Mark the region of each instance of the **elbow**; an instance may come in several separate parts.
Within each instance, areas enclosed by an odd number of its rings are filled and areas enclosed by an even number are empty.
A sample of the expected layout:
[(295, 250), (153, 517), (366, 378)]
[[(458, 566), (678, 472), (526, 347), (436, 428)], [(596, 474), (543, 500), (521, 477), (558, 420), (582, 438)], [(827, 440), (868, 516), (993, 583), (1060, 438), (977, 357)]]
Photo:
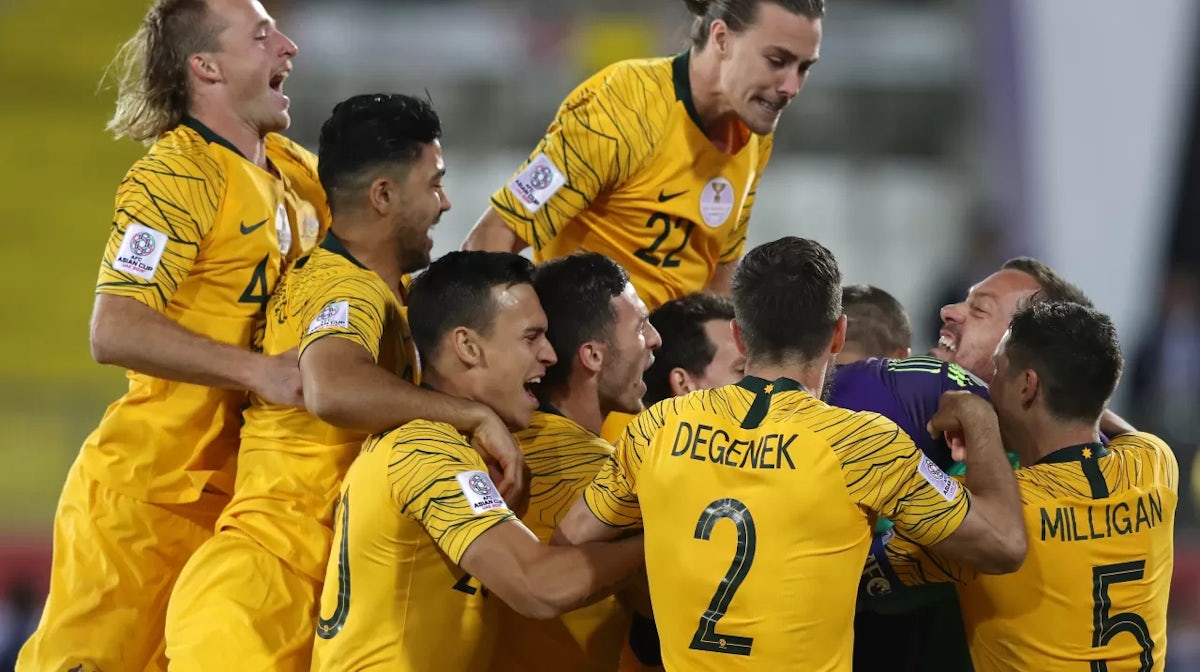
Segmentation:
[(352, 422), (347, 411), (340, 402), (342, 396), (335, 393), (327, 386), (311, 380), (303, 380), (302, 391), (305, 408), (313, 415), (325, 422), (336, 427), (351, 428)]
[(114, 333), (108, 322), (99, 316), (94, 316), (90, 326), (89, 340), (91, 357), (99, 364), (106, 365), (120, 365), (120, 357), (117, 345), (119, 339)]
[(548, 581), (534, 579), (529, 572), (522, 576), (520, 595), (513, 600), (509, 602), (509, 606), (522, 615), (530, 619), (545, 620), (555, 618), (570, 610), (569, 602), (561, 596), (556, 594)]
[(998, 548), (985, 567), (978, 568), (985, 573), (994, 575), (1013, 573), (1017, 571), (1022, 567), (1028, 551), (1028, 540), (1023, 526), (1016, 531), (1010, 534), (998, 544)]

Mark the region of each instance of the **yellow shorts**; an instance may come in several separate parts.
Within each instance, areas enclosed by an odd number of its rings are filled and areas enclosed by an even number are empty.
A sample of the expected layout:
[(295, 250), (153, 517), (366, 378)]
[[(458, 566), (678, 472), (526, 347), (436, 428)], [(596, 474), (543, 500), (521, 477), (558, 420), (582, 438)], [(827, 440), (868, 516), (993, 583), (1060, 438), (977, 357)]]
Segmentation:
[(610, 443), (615, 445), (623, 435), (628, 425), (637, 416), (619, 412), (611, 412), (606, 417), (603, 423), (601, 431), (601, 438)]
[(38, 628), (19, 653), (16, 669), (21, 672), (49, 672), (73, 670), (166, 670), (163, 633), (167, 603), (176, 578), (193, 551), (212, 535), (215, 522), (229, 497), (206, 493), (198, 502), (186, 504), (152, 504), (116, 493), (84, 474), (78, 459), (69, 472), (55, 515), (50, 590)]
[(317, 617), (315, 613), (320, 584), (297, 570), (237, 530), (224, 530), (202, 546), (187, 564), (175, 586), (167, 612), (166, 625), (166, 653), (172, 672), (223, 670), (254, 671), (260, 670), (309, 672)]

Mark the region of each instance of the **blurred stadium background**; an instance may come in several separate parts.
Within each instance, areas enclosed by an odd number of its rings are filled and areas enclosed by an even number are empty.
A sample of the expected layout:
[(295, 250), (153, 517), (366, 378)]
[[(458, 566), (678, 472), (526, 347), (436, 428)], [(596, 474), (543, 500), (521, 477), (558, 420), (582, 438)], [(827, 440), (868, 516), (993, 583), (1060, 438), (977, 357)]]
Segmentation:
[[(1200, 2), (1185, 0), (829, 0), (822, 57), (800, 97), (785, 112), (752, 220), (751, 245), (791, 233), (817, 238), (837, 253), (848, 281), (874, 283), (896, 294), (910, 310), (919, 351), (936, 338), (937, 308), (1016, 253), (1038, 255), (1082, 286), (1119, 324), (1128, 364), (1115, 409), (1172, 442), (1182, 471), (1169, 669), (1200, 669), (1200, 537), (1190, 476), (1200, 428)], [(0, 216), (11, 239), (0, 248), (0, 286), (9, 317), (0, 332), (0, 669), (39, 613), (48, 565), (52, 514), (63, 478), (83, 439), (125, 384), (121, 372), (90, 361), (87, 326), (97, 265), (108, 229), (115, 186), (143, 147), (113, 140), (103, 130), (114, 96), (97, 85), (114, 50), (134, 29), (147, 5), (143, 0), (0, 0)], [(454, 207), (436, 231), (436, 254), (456, 248), (487, 202), (540, 137), (562, 97), (587, 75), (617, 59), (674, 53), (684, 45), (688, 20), (679, 0), (266, 0), (266, 7), (301, 48), (286, 89), (292, 100), (293, 137), (314, 149), (320, 123), (338, 99), (369, 90), (428, 92), (444, 118), (448, 193)]]

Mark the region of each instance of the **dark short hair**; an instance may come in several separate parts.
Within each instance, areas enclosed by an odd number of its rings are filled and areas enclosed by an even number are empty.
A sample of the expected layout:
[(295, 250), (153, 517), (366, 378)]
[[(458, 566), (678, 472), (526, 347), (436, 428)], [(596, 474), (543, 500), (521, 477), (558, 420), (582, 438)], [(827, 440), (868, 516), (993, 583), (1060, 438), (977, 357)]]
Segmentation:
[(759, 6), (766, 4), (774, 4), (794, 14), (815, 20), (824, 17), (825, 0), (683, 0), (688, 10), (695, 18), (691, 33), (692, 44), (698, 51), (706, 47), (709, 31), (714, 20), (723, 20), (732, 32), (739, 33), (755, 23)]
[(318, 173), (332, 212), (353, 203), (362, 197), (362, 192), (382, 169), (408, 168), (420, 157), (423, 147), (441, 137), (441, 120), (428, 100), (407, 95), (378, 93), (357, 95), (337, 104), (320, 130)]
[(1099, 418), (1107, 401), (1115, 389), (1123, 367), (1123, 360), (1116, 330), (1109, 317), (1093, 308), (1075, 303), (1038, 301), (1018, 310), (1011, 323), (1006, 352), (1011, 373), (1029, 369), (1036, 371), (1048, 411), (1055, 417), (1067, 421), (1094, 422)]
[(817, 241), (789, 236), (758, 246), (745, 255), (736, 269), (732, 282), (733, 302), (748, 358), (777, 363), (796, 357), (804, 361), (811, 361), (820, 357), (828, 346), (841, 315), (841, 273), (833, 254)]
[(704, 325), (712, 320), (731, 321), (735, 316), (733, 304), (729, 299), (706, 293), (695, 293), (663, 304), (650, 313), (649, 320), (661, 336), (662, 344), (656, 352), (655, 360), (643, 377), (647, 390), (643, 400), (647, 407), (672, 396), (669, 380), (670, 372), (676, 368), (680, 368), (693, 375), (702, 375), (716, 354), (716, 345), (709, 339)]
[(491, 332), (498, 309), (492, 291), (494, 287), (508, 287), (521, 284), (532, 284), (533, 266), (529, 259), (513, 253), (472, 251), (454, 251), (438, 259), (413, 280), (408, 293), (408, 321), (413, 340), (426, 366), (435, 357), (441, 340), (446, 333), (460, 326), (472, 329), (486, 336)]
[(584, 343), (591, 341), (608, 341), (611, 337), (616, 315), (611, 303), (612, 299), (622, 294), (629, 281), (628, 273), (617, 263), (599, 253), (585, 252), (547, 261), (537, 267), (534, 276), (534, 286), (548, 321), (547, 338), (559, 357), (557, 363), (547, 368), (542, 384), (547, 387), (556, 387), (565, 384), (577, 358), (575, 354)]
[(909, 318), (900, 302), (888, 292), (872, 285), (859, 284), (844, 287), (842, 291), (842, 307), (848, 321), (847, 330), (847, 346), (852, 344), (867, 357), (885, 357), (897, 349), (911, 348), (912, 334)]
[(1019, 257), (1007, 260), (1001, 268), (1020, 271), (1034, 278), (1040, 289), (1027, 302), (1039, 301), (1058, 302), (1070, 302), (1085, 306), (1092, 307), (1093, 303), (1080, 288), (1066, 280), (1048, 265), (1037, 259), (1030, 257)]

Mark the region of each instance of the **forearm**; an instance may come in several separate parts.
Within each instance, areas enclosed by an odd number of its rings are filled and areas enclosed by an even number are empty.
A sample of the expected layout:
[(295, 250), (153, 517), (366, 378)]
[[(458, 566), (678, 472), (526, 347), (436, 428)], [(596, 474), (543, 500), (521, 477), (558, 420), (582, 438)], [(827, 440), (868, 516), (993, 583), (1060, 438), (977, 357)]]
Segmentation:
[(967, 447), (965, 458), (966, 466), (966, 484), (972, 498), (972, 513), (977, 514), (987, 523), (988, 534), (984, 535), (982, 544), (977, 547), (977, 556), (967, 559), (982, 571), (993, 574), (1011, 570), (1011, 563), (1004, 562), (1005, 558), (1024, 557), (1027, 541), (1021, 510), (1020, 492), (1010, 463), (1004, 450), (997, 424), (993, 421), (978, 426), (965, 428)]
[(159, 312), (131, 298), (101, 294), (97, 296), (91, 327), (90, 341), (93, 356), (97, 362), (119, 366), (154, 377), (205, 386), (237, 389), (250, 389), (251, 376), (263, 357), (245, 348), (218, 342), (190, 331)]
[(732, 278), (737, 265), (736, 261), (731, 262), (718, 263), (706, 289), (707, 292), (721, 296), (728, 297), (732, 296)]
[(555, 615), (576, 609), (614, 592), (636, 569), (644, 564), (644, 547), (641, 534), (612, 542), (598, 542), (569, 547), (550, 547), (529, 569), (540, 601)]
[(484, 251), (519, 252), (529, 245), (513, 232), (494, 208), (489, 207), (481, 217), (469, 234), (461, 249), (468, 251)]
[(481, 407), (474, 402), (421, 388), (408, 382), (391, 372), (371, 362), (353, 362), (316, 376), (304, 375), (305, 404), (313, 414), (335, 426), (357, 429), (372, 433), (388, 430), (418, 419), (447, 423), (464, 432), (470, 431), (479, 421)]
[(1106, 436), (1111, 439), (1124, 434), (1132, 433), (1138, 431), (1131, 424), (1110, 409), (1105, 409), (1100, 418), (1099, 430)]

